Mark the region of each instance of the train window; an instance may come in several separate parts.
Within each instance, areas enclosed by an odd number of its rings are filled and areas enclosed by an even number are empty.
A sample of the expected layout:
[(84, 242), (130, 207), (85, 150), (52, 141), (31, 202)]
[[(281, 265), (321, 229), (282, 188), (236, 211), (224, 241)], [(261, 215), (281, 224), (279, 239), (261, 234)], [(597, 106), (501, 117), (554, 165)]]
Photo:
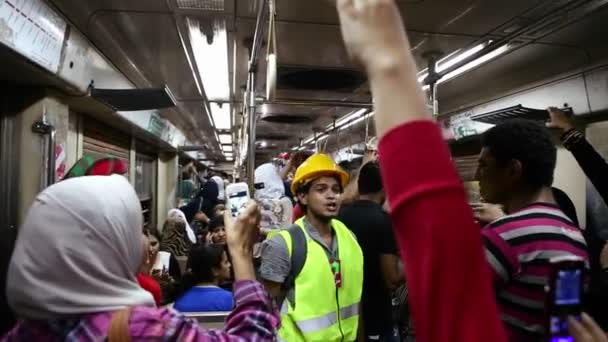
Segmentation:
[(131, 140), (130, 136), (90, 118), (86, 118), (84, 122), (83, 139), (83, 155), (87, 155), (97, 159), (104, 158), (110, 156), (121, 159), (128, 163), (129, 163), (129, 157)]
[(155, 227), (155, 214), (154, 205), (155, 191), (157, 182), (156, 177), (156, 159), (150, 156), (137, 153), (136, 157), (135, 166), (135, 172), (134, 187), (140, 199), (142, 207), (142, 211), (144, 219), (144, 228)]

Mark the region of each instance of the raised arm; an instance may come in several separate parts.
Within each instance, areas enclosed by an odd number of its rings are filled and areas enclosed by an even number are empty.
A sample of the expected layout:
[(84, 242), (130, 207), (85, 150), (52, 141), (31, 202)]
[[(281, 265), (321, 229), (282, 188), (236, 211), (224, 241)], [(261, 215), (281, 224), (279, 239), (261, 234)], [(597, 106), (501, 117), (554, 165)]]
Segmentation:
[(562, 131), (561, 139), (564, 145), (573, 155), (585, 174), (594, 186), (606, 204), (608, 205), (608, 177), (605, 176), (608, 174), (608, 164), (585, 138), (583, 134), (575, 129), (572, 120), (566, 113), (559, 109), (554, 107), (547, 108), (551, 119), (547, 125), (550, 128), (556, 128)]
[(391, 215), (402, 259), (406, 266), (406, 272), (417, 337), (422, 341), (505, 341), (505, 334), (498, 316), (489, 269), (483, 253), (479, 227), (475, 224), (466, 200), (466, 196), (438, 127), (432, 122), (426, 107), (424, 95), (416, 78), (416, 67), (395, 0), (337, 0), (345, 43), (352, 57), (366, 69), (374, 98), (376, 130), (380, 139), (379, 154), (383, 177), (391, 208)]

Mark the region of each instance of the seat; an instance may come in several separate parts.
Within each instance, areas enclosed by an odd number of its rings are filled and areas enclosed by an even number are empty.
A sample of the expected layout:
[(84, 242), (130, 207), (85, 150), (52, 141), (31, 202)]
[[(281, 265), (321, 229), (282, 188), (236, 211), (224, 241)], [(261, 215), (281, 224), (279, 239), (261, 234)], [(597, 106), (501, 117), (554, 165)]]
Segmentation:
[(200, 326), (206, 329), (223, 329), (227, 317), (230, 313), (230, 310), (225, 312), (198, 312), (182, 313), (187, 317), (196, 319), (199, 323)]

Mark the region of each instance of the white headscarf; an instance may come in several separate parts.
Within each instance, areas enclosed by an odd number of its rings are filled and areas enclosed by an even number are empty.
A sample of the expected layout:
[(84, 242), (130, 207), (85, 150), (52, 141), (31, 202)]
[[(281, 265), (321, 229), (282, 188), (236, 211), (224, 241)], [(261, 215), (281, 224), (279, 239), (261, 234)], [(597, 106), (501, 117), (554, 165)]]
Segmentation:
[(179, 220), (185, 223), (187, 235), (189, 240), (193, 243), (197, 242), (196, 236), (193, 230), (189, 224), (185, 215), (181, 210), (177, 209), (171, 209), (168, 213), (168, 218), (171, 219)]
[(219, 192), (218, 195), (218, 200), (220, 201), (224, 201), (225, 199), (225, 185), (224, 181), (221, 177), (217, 176), (210, 178), (217, 184)]
[(125, 177), (114, 175), (80, 177), (66, 180), (49, 187), (36, 197), (20, 229), (9, 268), (7, 280), (7, 296), (9, 304), (18, 315), (25, 318), (45, 320), (96, 312), (112, 311), (131, 306), (142, 305), (155, 306), (151, 295), (137, 284), (136, 274), (142, 262), (143, 251), (142, 240), (142, 220), (141, 207), (136, 193)]
[(257, 185), (256, 187), (255, 195), (256, 199), (279, 199), (285, 196), (285, 190), (283, 181), (276, 166), (270, 162), (259, 166), (255, 171), (254, 179), (256, 184), (263, 184), (263, 188), (258, 189)]

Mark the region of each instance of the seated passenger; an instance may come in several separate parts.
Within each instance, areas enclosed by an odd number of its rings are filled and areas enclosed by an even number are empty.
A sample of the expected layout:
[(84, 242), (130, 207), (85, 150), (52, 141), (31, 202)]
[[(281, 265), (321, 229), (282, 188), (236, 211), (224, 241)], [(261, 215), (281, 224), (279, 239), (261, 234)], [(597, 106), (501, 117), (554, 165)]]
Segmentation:
[(165, 221), (162, 232), (161, 250), (168, 252), (176, 256), (188, 256), (193, 245), (187, 234), (187, 227), (185, 221), (178, 218), (169, 218)]
[(184, 223), (186, 230), (187, 236), (191, 243), (195, 244), (197, 242), (196, 237), (196, 233), (190, 225), (185, 215), (181, 210), (177, 209), (173, 209), (169, 210), (167, 215), (167, 219), (170, 219), (180, 221)]
[(144, 234), (142, 238), (143, 251), (142, 262), (139, 272), (137, 275), (137, 280), (139, 284), (143, 289), (147, 291), (153, 296), (156, 306), (160, 307), (162, 303), (162, 292), (161, 287), (157, 280), (151, 275), (153, 265), (151, 260), (149, 251), (150, 247), (150, 241), (148, 235)]
[(136, 277), (144, 253), (141, 234), (142, 219), (140, 203), (136, 193), (124, 176), (80, 177), (60, 182), (47, 188), (36, 197), (21, 227), (9, 269), (7, 284), (7, 297), (12, 308), (22, 320), (1, 341), (105, 341), (112, 330), (135, 341), (274, 341), (278, 318), (272, 311), (268, 296), (260, 283), (256, 281), (252, 261), (252, 247), (256, 237), (259, 212), (252, 202), (236, 221), (227, 215), (226, 223), (229, 228), (229, 247), (233, 258), (236, 281), (234, 291), (236, 307), (227, 319), (224, 331), (202, 329), (196, 320), (189, 319), (171, 309), (155, 308), (152, 296), (137, 284)]
[(155, 230), (149, 230), (145, 229), (144, 234), (149, 238), (149, 255), (151, 263), (151, 269), (152, 275), (162, 275), (166, 274), (176, 280), (181, 279), (181, 272), (179, 268), (179, 263), (173, 254), (165, 251), (160, 251), (160, 234)]
[(224, 216), (218, 216), (210, 221), (209, 227), (208, 244), (226, 244), (226, 235), (224, 221)]
[(232, 293), (219, 287), (221, 283), (229, 279), (231, 275), (231, 266), (227, 254), (223, 245), (212, 244), (212, 245), (197, 247), (192, 250), (188, 262), (188, 267), (190, 272), (185, 275), (183, 280), (184, 286), (183, 294), (179, 296), (174, 305), (175, 309), (181, 312), (204, 312), (229, 311), (233, 309), (234, 301)]

